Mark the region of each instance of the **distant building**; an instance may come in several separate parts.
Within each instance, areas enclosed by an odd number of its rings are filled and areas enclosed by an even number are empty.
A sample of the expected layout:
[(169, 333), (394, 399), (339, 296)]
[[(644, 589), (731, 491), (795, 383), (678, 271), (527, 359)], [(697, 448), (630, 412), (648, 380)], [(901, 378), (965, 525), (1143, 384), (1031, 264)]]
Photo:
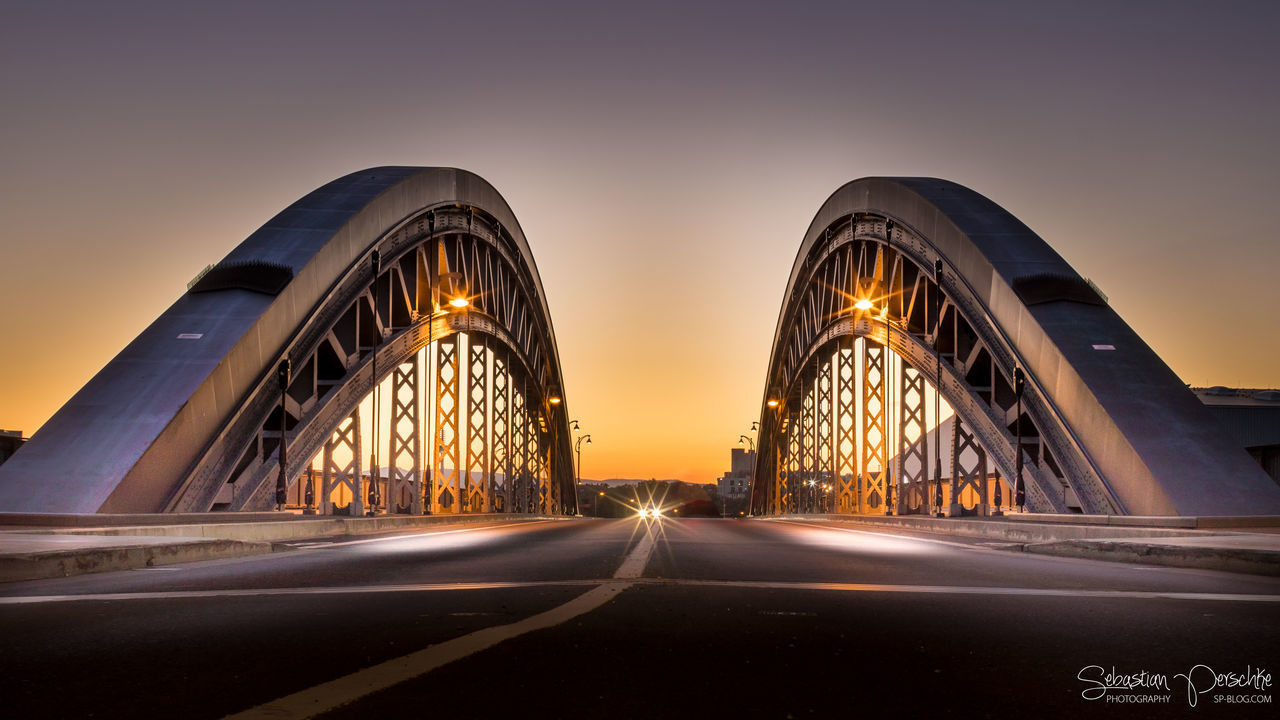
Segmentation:
[(25, 441), (22, 435), (21, 431), (16, 431), (0, 430), (0, 464), (3, 464), (8, 458), (14, 454), (17, 450)]
[(718, 492), (721, 498), (740, 497), (745, 496), (749, 491), (749, 484), (756, 453), (752, 450), (746, 450), (734, 447), (731, 451), (731, 468), (717, 482)]
[(1220, 424), (1261, 466), (1273, 480), (1280, 483), (1280, 389), (1239, 389), (1219, 386), (1191, 389), (1218, 420)]

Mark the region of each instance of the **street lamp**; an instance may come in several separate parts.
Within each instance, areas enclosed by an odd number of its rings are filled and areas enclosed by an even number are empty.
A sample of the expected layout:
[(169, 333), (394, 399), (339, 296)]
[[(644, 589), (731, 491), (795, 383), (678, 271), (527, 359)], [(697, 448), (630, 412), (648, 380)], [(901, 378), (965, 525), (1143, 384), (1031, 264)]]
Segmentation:
[(573, 450), (577, 455), (577, 484), (582, 484), (582, 441), (586, 440), (586, 445), (591, 445), (591, 437), (589, 433), (581, 437), (573, 444)]
[(280, 436), (279, 467), (277, 478), (275, 498), (278, 510), (282, 510), (287, 500), (287, 488), (286, 453), (287, 447), (286, 430), (287, 412), (286, 408), (287, 392), (290, 381), (290, 374), (291, 370), (289, 358), (286, 356), (279, 364), (277, 371), (277, 378), (281, 395), (280, 409), (281, 413)]
[(1025, 386), (1025, 372), (1018, 366), (1015, 370), (1015, 396), (1017, 401), (1016, 442), (1015, 450), (1016, 454), (1015, 467), (1015, 503), (1018, 507), (1020, 512), (1024, 511), (1025, 499), (1025, 488), (1023, 478), (1023, 459), (1021, 445), (1022, 434), (1021, 429), (1022, 402)]
[[(935, 333), (935, 419), (936, 426), (935, 439), (935, 463), (936, 491), (934, 504), (936, 508), (935, 517), (941, 518), (945, 516), (942, 509), (943, 501), (941, 454), (941, 428), (940, 407), (941, 383), (941, 351), (939, 345), (941, 338), (941, 302), (943, 265), (941, 259), (935, 259), (934, 277), (938, 298), (935, 310), (937, 329)], [(959, 422), (957, 417), (953, 422)], [(951, 460), (954, 466), (955, 458)]]
[(739, 445), (744, 445), (748, 446), (749, 452), (755, 452), (755, 445), (754, 441), (750, 438), (744, 435), (740, 435)]
[(372, 388), (371, 401), (372, 411), (370, 461), (367, 516), (376, 516), (380, 498), (377, 473), (377, 460), (379, 417), (379, 381), (377, 371), (377, 354), (383, 339), (381, 330), (378, 324), (378, 316), (380, 300), (379, 295), (380, 253), (375, 249), (371, 254), (373, 309), (373, 329), (376, 336), (371, 359), (371, 376)]

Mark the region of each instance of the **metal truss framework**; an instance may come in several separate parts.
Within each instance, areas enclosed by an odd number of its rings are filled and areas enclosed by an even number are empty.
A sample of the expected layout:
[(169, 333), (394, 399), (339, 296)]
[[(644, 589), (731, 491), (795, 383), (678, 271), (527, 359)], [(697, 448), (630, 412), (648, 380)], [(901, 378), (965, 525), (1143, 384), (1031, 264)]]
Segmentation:
[[(935, 368), (941, 376), (941, 393), (963, 422), (956, 423), (960, 463), (952, 463), (948, 512), (989, 513), (989, 474), (1012, 488), (1015, 431), (1018, 426), (1009, 350), (988, 339), (992, 330), (971, 320), (982, 315), (960, 276), (941, 261), (941, 275), (932, 265), (937, 256), (925, 237), (892, 218), (872, 213), (856, 213), (833, 218), (807, 256), (799, 258), (775, 342), (765, 400), (778, 400), (777, 407), (762, 406), (759, 460), (753, 485), (752, 511), (757, 514), (796, 511), (797, 481), (811, 476), (815, 452), (821, 467), (833, 458), (831, 511), (847, 513), (930, 513), (930, 457), (926, 440), (926, 388), (935, 385)], [(1035, 510), (1065, 512), (1068, 498), (1075, 498), (1085, 512), (1114, 512), (1116, 507), (1105, 487), (1071, 443), (1042, 396), (1030, 394), (1024, 399), (1021, 426), (1028, 508)], [(819, 427), (818, 448), (810, 448), (812, 421)], [(815, 369), (819, 378), (817, 403), (812, 402)], [(822, 393), (823, 387), (835, 387), (830, 401)], [(987, 472), (988, 456), (999, 470)], [(981, 500), (962, 505), (961, 496)], [(854, 307), (862, 299), (870, 306)]]
[[(505, 227), (477, 206), (447, 205), (427, 208), (390, 231), (371, 246), (384, 257), (375, 280), (364, 262), (352, 267), (333, 294), (338, 299), (320, 307), (286, 352), (296, 369), (285, 400), (290, 484), (306, 473), (312, 458), (322, 450), (324, 478), (320, 506), (322, 512), (362, 514), (366, 511), (411, 513), (576, 512), (565, 407), (549, 326), (531, 289), (535, 281)], [(219, 509), (242, 510), (269, 508), (277, 462), (279, 410), (272, 419), (270, 407), (280, 401), (264, 388), (247, 400), (226, 434), (245, 438), (233, 455), (209, 454), (197, 464), (168, 509), (175, 511)], [(360, 464), (359, 403), (373, 392), (374, 352), (380, 383), (391, 374), (391, 412), (382, 433), (389, 441), (386, 467), (370, 474)], [(368, 507), (363, 489), (371, 482), (385, 482), (384, 507)], [(428, 353), (421, 374), (435, 386), (427, 399), (419, 391), (419, 352)], [(333, 451), (341, 446), (355, 453), (350, 464), (340, 468), (332, 463)], [(469, 301), (464, 310), (449, 305), (457, 297)], [(430, 422), (425, 434), (420, 423), (423, 412)], [(351, 498), (347, 504), (335, 504), (334, 497)]]
[(913, 368), (903, 368), (898, 404), (901, 411), (898, 448), (900, 488), (898, 499), (898, 512), (902, 514), (927, 514), (929, 510), (929, 460), (926, 413), (926, 382), (924, 374)]

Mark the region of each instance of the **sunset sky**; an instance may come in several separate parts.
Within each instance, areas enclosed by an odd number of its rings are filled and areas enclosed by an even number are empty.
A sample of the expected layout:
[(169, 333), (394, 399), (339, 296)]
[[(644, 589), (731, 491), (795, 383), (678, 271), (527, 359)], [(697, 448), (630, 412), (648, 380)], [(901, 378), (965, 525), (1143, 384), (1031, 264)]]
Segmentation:
[(185, 283), (296, 198), (349, 171), (384, 164), (462, 167), (487, 178), (510, 203), (532, 247), (549, 300), (572, 414), (595, 441), (583, 454), (584, 477), (677, 478), (705, 483), (727, 469), (730, 449), (755, 420), (783, 289), (803, 233), (826, 196), (848, 180), (871, 175), (927, 175), (953, 180), (983, 193), (1019, 217), (1108, 295), (1112, 305), (1187, 383), (1279, 387), (1280, 149), (1280, 3), (1270, 2), (643, 2), (19, 2), (0, 0), (0, 428), (30, 433), (185, 290)]

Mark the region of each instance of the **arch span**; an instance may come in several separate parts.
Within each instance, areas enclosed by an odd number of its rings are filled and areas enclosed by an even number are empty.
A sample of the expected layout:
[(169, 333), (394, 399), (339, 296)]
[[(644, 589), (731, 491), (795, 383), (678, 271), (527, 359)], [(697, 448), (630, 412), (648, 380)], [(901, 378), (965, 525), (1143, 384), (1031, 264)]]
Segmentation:
[[(283, 430), (288, 484), (301, 499), (300, 475), (317, 484), (308, 468), (317, 453), (324, 457), (321, 509), (355, 512), (365, 510), (358, 431), (362, 400), (387, 377), (392, 421), (376, 458), (384, 483), (367, 501), (392, 511), (477, 512), (488, 511), (575, 512), (566, 401), (551, 319), (532, 253), (511, 210), (493, 186), (474, 174), (454, 168), (379, 167), (346, 175), (308, 194), (264, 225), (207, 272), (54, 415), (0, 471), (0, 510), (32, 512), (191, 512), (264, 509), (275, 506)], [(434, 402), (418, 402), (418, 384), (433, 380)], [(282, 387), (278, 369), (285, 359), (291, 369)], [(345, 443), (350, 463), (333, 461)], [(457, 297), (468, 301), (464, 309), (450, 306)]]
[[(1280, 513), (1280, 489), (1219, 428), (1190, 390), (1109, 306), (1104, 298), (1033, 231), (989, 199), (956, 183), (930, 178), (863, 178), (840, 187), (821, 207), (806, 233), (790, 275), (775, 334), (761, 410), (761, 432), (752, 493), (753, 513), (793, 512), (818, 507), (841, 512), (929, 512), (943, 505), (950, 514), (990, 511), (992, 481), (1011, 500), (1020, 439), (1027, 507), (1034, 511), (1151, 515), (1247, 515)], [(938, 440), (924, 441), (927, 387), (937, 387), (958, 418), (949, 441), (953, 468), (948, 477), (941, 474)], [(1026, 374), (1020, 404), (1015, 371)]]

